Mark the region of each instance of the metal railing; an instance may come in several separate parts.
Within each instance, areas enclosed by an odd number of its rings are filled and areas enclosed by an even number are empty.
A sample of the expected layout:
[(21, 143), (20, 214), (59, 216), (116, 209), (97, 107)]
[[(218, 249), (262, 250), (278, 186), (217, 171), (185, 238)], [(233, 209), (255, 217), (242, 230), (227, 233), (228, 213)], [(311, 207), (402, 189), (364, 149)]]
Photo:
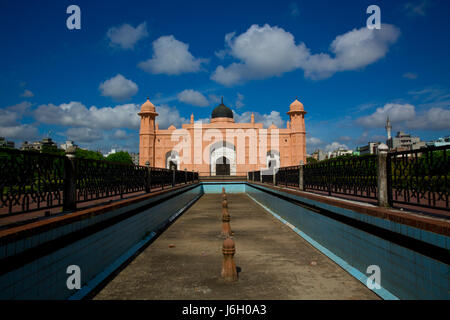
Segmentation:
[(278, 168), (275, 178), (275, 185), (282, 185), (288, 187), (299, 187), (299, 172), (300, 166), (289, 166), (291, 167), (286, 167)]
[(434, 210), (449, 211), (449, 192), (450, 146), (442, 146), (415, 150), (396, 152), (381, 152), (377, 155), (337, 158), (306, 165), (279, 168), (274, 178), (271, 172), (262, 170), (248, 172), (248, 180), (271, 184), (330, 195), (341, 195), (350, 199), (366, 199), (377, 200), (380, 206), (402, 206), (427, 208), (432, 214)]
[(198, 173), (179, 170), (132, 165), (101, 160), (93, 160), (28, 151), (22, 151), (14, 149), (0, 149), (0, 217), (58, 207), (72, 210), (76, 208), (76, 204), (111, 197), (119, 197), (123, 199), (123, 195), (140, 192), (150, 192), (157, 188), (164, 188), (198, 181)]
[(449, 192), (450, 187), (448, 183), (450, 178), (450, 146), (438, 147), (389, 153), (387, 159), (388, 197), (391, 207), (397, 203), (440, 209), (449, 209)]
[(47, 154), (42, 154), (35, 152), (24, 152), (13, 149), (0, 149), (0, 212), (12, 213), (14, 211), (24, 212), (60, 206), (63, 204), (63, 196), (62, 191), (64, 186), (66, 157)]
[(339, 194), (348, 195), (365, 198), (377, 199), (377, 155), (370, 155), (366, 156), (331, 159), (304, 166), (304, 190), (309, 190), (327, 192), (330, 196), (332, 193)]

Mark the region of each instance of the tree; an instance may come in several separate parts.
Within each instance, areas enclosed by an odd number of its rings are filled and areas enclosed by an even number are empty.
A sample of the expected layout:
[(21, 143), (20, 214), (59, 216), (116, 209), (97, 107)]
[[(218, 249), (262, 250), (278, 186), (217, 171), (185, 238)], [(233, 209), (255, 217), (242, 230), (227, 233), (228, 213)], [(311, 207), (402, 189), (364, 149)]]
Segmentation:
[(318, 162), (318, 160), (312, 157), (307, 157), (307, 164), (316, 163)]
[(128, 152), (124, 151), (120, 151), (109, 155), (108, 156), (106, 159), (107, 161), (118, 162), (129, 164), (133, 164), (132, 158), (131, 157)]
[(95, 151), (86, 150), (78, 148), (77, 147), (75, 155), (77, 157), (75, 158), (85, 159), (100, 160), (104, 160), (104, 159), (103, 155), (99, 152)]

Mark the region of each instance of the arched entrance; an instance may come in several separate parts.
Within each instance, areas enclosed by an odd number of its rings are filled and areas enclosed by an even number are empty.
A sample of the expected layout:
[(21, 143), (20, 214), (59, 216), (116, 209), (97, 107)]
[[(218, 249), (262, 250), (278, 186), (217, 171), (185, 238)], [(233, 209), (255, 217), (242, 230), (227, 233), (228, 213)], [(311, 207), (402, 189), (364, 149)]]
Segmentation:
[(234, 145), (228, 142), (220, 141), (212, 145), (210, 149), (210, 172), (211, 176), (220, 175), (236, 175), (236, 150)]
[(226, 157), (222, 157), (218, 159), (216, 163), (216, 175), (230, 175), (230, 164), (227, 158)]
[(274, 171), (280, 167), (280, 159), (279, 152), (276, 150), (269, 150), (271, 151), (267, 152), (266, 161), (267, 168), (272, 171)]
[(168, 169), (175, 170), (179, 169), (180, 161), (179, 153), (176, 151), (173, 150), (166, 153), (166, 168)]

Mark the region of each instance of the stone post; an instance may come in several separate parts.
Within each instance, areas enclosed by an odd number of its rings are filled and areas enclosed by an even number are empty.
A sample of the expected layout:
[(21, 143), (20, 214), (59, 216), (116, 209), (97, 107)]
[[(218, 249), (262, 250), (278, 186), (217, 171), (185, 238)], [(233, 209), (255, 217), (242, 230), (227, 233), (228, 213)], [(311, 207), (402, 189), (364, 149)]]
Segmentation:
[(272, 168), (273, 181), (273, 185), (276, 186), (276, 173), (278, 169), (279, 168), (274, 168), (276, 167)]
[(187, 184), (187, 169), (186, 168), (184, 169), (185, 173), (185, 184)]
[(299, 189), (300, 191), (304, 191), (304, 165), (303, 160), (300, 161), (299, 174)]
[(229, 213), (227, 208), (223, 208), (222, 213), (222, 231), (221, 235), (224, 236), (231, 236), (230, 217)]
[(76, 158), (75, 154), (76, 150), (74, 147), (68, 147), (66, 151), (66, 157), (64, 169), (65, 169), (65, 174), (63, 194), (63, 211), (74, 211), (77, 209), (76, 200)]
[(172, 187), (174, 187), (176, 182), (176, 170), (174, 169), (172, 169)]
[(388, 149), (387, 145), (382, 143), (378, 146), (377, 165), (378, 198), (378, 205), (382, 207), (389, 207), (388, 195), (387, 172), (387, 153)]
[(145, 166), (146, 164), (148, 174), (147, 178), (146, 187), (146, 191), (147, 193), (151, 192), (151, 171), (150, 162), (148, 161), (146, 161)]
[(223, 259), (221, 277), (227, 282), (233, 282), (238, 280), (237, 269), (233, 258), (235, 253), (235, 245), (233, 240), (229, 236), (224, 240), (222, 249), (223, 255)]

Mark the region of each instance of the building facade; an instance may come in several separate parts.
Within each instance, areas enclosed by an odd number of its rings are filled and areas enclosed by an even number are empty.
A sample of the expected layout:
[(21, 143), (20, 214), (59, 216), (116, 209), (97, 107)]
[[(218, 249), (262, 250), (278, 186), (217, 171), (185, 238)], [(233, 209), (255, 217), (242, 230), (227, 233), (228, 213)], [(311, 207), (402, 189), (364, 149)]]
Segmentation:
[(368, 144), (360, 147), (358, 148), (359, 154), (360, 156), (365, 155), (378, 154), (378, 147), (380, 144), (380, 142), (368, 142)]
[(194, 114), (191, 115), (190, 123), (184, 124), (178, 129), (172, 125), (167, 129), (162, 130), (158, 128), (155, 106), (148, 100), (143, 104), (138, 114), (141, 118), (139, 152), (139, 164), (155, 167), (172, 168), (199, 172), (201, 176), (230, 175), (245, 175), (249, 171), (285, 166), (298, 165), (306, 162), (305, 116), (306, 112), (301, 102), (296, 99), (290, 106), (288, 111), (289, 119), (286, 128), (278, 128), (272, 124), (268, 129), (264, 129), (262, 123), (255, 123), (253, 112), (249, 123), (235, 123), (232, 110), (225, 106), (223, 102), (213, 110), (209, 123), (194, 122)]
[(38, 141), (31, 143), (27, 142), (29, 141), (24, 141), (21, 146), (20, 150), (32, 150), (42, 152), (56, 151), (58, 149), (57, 147), (57, 143), (53, 142), (51, 138), (47, 137), (48, 138), (43, 138), (42, 141)]
[(0, 148), (15, 148), (15, 143), (13, 141), (9, 141), (4, 137), (0, 137)]
[(445, 137), (441, 137), (436, 140), (430, 141), (426, 143), (427, 146), (432, 147), (437, 147), (450, 145), (450, 136), (443, 136)]
[(426, 147), (426, 143), (424, 141), (420, 141), (420, 137), (412, 137), (411, 134), (407, 134), (401, 131), (399, 131), (396, 136), (392, 138), (387, 140), (387, 144), (389, 148), (389, 149), (398, 151), (413, 150), (414, 150)]

